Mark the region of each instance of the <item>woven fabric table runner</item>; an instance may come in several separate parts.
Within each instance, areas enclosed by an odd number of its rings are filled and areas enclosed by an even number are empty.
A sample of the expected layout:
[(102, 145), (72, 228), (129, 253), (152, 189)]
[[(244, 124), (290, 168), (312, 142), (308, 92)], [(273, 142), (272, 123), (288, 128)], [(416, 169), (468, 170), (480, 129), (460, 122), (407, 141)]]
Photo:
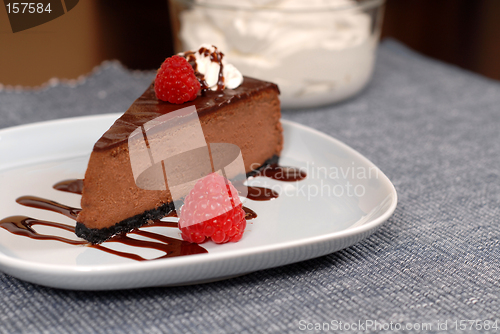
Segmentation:
[[(431, 324), (426, 332), (438, 332), (438, 324), (446, 321), (449, 330), (455, 321), (472, 319), (500, 321), (500, 95), (500, 83), (424, 57), (393, 41), (385, 41), (380, 46), (373, 80), (361, 94), (340, 104), (308, 110), (283, 110), (283, 117), (318, 129), (346, 143), (374, 162), (392, 180), (398, 192), (399, 202), (394, 215), (373, 235), (350, 248), (319, 258), (215, 283), (182, 287), (102, 292), (63, 291), (30, 284), (0, 273), (0, 333), (267, 333), (301, 332), (320, 323), (358, 325), (399, 323), (405, 326)], [(71, 82), (53, 82), (42, 89), (30, 90), (3, 88), (0, 92), (0, 128), (57, 118), (124, 111), (152, 80), (154, 73), (132, 72), (111, 61), (103, 65), (87, 77)], [(485, 332), (474, 327), (471, 332)]]

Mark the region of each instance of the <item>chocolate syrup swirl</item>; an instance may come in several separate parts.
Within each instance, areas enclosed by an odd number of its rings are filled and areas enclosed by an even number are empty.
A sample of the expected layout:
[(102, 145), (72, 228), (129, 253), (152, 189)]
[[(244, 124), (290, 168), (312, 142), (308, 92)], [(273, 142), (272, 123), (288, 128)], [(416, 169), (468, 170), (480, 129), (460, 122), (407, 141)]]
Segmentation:
[[(148, 260), (136, 254), (118, 251), (112, 249), (103, 245), (107, 243), (116, 242), (135, 247), (154, 249), (164, 252), (166, 254), (164, 255), (150, 260), (155, 260), (164, 258), (181, 256), (205, 253), (209, 252), (197, 244), (192, 243), (177, 239), (172, 238), (159, 234), (141, 230), (135, 230), (129, 233), (115, 236), (104, 243), (99, 245), (90, 245), (90, 247), (94, 248), (116, 255), (138, 261), (148, 261)], [(135, 239), (130, 237), (131, 234), (134, 234), (143, 236), (160, 241), (158, 242)]]
[(47, 210), (56, 212), (64, 215), (72, 219), (76, 220), (77, 217), (81, 209), (72, 207), (53, 201), (41, 198), (34, 196), (23, 196), (15, 200), (16, 202), (22, 205), (29, 207)]
[(61, 229), (75, 233), (74, 232), (74, 227), (72, 226), (54, 222), (39, 220), (25, 216), (13, 216), (0, 220), (0, 227), (1, 227), (14, 234), (23, 236), (39, 240), (53, 240), (62, 242), (74, 245), (84, 245), (88, 242), (81, 240), (72, 240), (67, 238), (51, 235), (40, 234), (33, 229), (32, 227), (36, 225), (40, 225), (58, 228)]
[(159, 220), (154, 220), (148, 224), (143, 226), (144, 227), (149, 227), (153, 226), (166, 227), (178, 228), (178, 222), (165, 221)]
[(245, 211), (245, 219), (247, 220), (251, 220), (256, 218), (257, 217), (257, 213), (256, 213), (252, 210), (248, 208), (243, 206), (243, 210)]
[(71, 180), (67, 180), (56, 183), (53, 187), (53, 188), (57, 190), (81, 195), (83, 190), (83, 179), (69, 179)]
[[(169, 227), (178, 228), (178, 222), (166, 221), (162, 221), (158, 219), (155, 219), (148, 224), (142, 227), (160, 226), (165, 227)], [(167, 214), (164, 218), (168, 218), (172, 217), (174, 218), (178, 218), (177, 212), (175, 211), (171, 211), (171, 212)]]
[[(281, 166), (277, 164), (272, 164), (259, 171), (254, 177), (262, 176), (285, 182), (290, 182), (301, 181), (307, 177), (306, 172), (298, 168), (293, 167)], [(242, 183), (235, 183), (234, 185), (239, 191), (244, 193), (246, 187), (246, 198), (256, 201), (267, 201), (279, 197), (279, 194), (275, 191), (268, 188), (252, 186), (246, 186)]]
[(262, 187), (248, 186), (246, 186), (242, 184), (234, 184), (239, 193), (245, 193), (246, 189), (246, 193), (245, 197), (252, 200), (257, 201), (266, 201), (274, 199), (279, 197), (279, 194), (275, 191), (271, 189)]
[(306, 178), (307, 176), (306, 172), (299, 168), (283, 166), (279, 166), (278, 164), (273, 164), (266, 167), (259, 171), (259, 173), (255, 176), (263, 176), (271, 178), (277, 180), (287, 182), (291, 182), (300, 181)]
[[(142, 257), (136, 254), (114, 250), (102, 245), (109, 242), (117, 242), (131, 246), (154, 249), (164, 252), (166, 254), (155, 259), (196, 254), (207, 253), (207, 250), (197, 244), (194, 244), (181, 240), (146, 231), (136, 230), (129, 232), (129, 234), (138, 234), (161, 242), (155, 242), (151, 241), (134, 239), (125, 234), (115, 236), (101, 245), (92, 245), (85, 241), (81, 240), (74, 240), (58, 236), (41, 234), (31, 227), (35, 225), (43, 225), (61, 229), (75, 233), (74, 226), (53, 222), (40, 220), (34, 218), (23, 216), (11, 216), (0, 221), (0, 227), (5, 229), (14, 234), (40, 240), (53, 240), (75, 245), (85, 245), (112, 254), (134, 260), (141, 261), (145, 261), (149, 260)], [(72, 207), (50, 200), (34, 196), (22, 196), (15, 201), (24, 206), (56, 212), (75, 220), (81, 209)], [(74, 188), (82, 184), (82, 180), (76, 180), (68, 180), (57, 183), (53, 188), (63, 191), (70, 189), (75, 193), (81, 192), (81, 188)], [(178, 222), (165, 222), (158, 220), (146, 226), (155, 226), (178, 227)], [(165, 217), (177, 217), (176, 212), (172, 212)]]
[[(54, 235), (39, 234), (33, 227), (37, 225), (46, 226), (60, 229), (74, 233), (76, 228), (65, 224), (37, 219), (25, 216), (12, 216), (0, 220), (0, 227), (14, 234), (39, 240), (52, 240), (74, 245), (85, 245), (111, 254), (138, 261), (146, 261), (170, 257), (207, 253), (206, 249), (198, 245), (141, 229), (137, 229), (126, 234), (117, 235), (100, 245), (92, 245), (82, 240), (74, 240)], [(69, 206), (50, 200), (34, 196), (22, 196), (15, 201), (24, 206), (51, 211), (58, 213), (75, 220), (82, 209)], [(282, 181), (290, 182), (302, 180), (306, 177), (306, 173), (296, 168), (272, 165), (261, 170), (256, 176), (263, 176)], [(136, 254), (114, 250), (105, 245), (112, 242), (116, 242), (135, 247), (155, 249), (164, 252), (162, 256), (152, 259), (146, 259)], [(246, 187), (247, 193), (246, 198), (257, 201), (270, 200), (278, 197), (278, 193), (271, 189), (251, 186), (241, 184), (235, 184), (237, 189), (241, 190)], [(82, 194), (83, 186), (83, 179), (72, 179), (56, 183), (53, 188), (57, 190), (77, 194)], [(178, 228), (178, 222), (155, 220), (141, 228), (156, 226), (174, 228)], [(246, 220), (254, 219), (258, 215), (252, 210), (243, 206)], [(135, 234), (157, 241), (141, 240), (129, 236)], [(177, 218), (177, 212), (173, 211), (165, 217)]]

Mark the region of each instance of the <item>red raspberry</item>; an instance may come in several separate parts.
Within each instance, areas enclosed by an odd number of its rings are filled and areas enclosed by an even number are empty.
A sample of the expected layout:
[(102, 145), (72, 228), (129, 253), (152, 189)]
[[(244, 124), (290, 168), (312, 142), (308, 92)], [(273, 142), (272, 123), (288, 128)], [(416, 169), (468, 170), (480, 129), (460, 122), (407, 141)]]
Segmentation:
[(161, 66), (157, 73), (154, 86), (156, 95), (158, 99), (172, 103), (179, 104), (189, 101), (194, 100), (200, 90), (200, 84), (195, 75), (194, 70), (184, 57), (174, 55), (174, 56), (166, 59)]
[(238, 196), (237, 190), (230, 182), (220, 175), (216, 173), (212, 173), (197, 182), (186, 198), (180, 214), (179, 225), (184, 240), (194, 243), (202, 243), (211, 238), (216, 244), (225, 243), (229, 241), (236, 242), (240, 240), (246, 227), (245, 213), (242, 208), (242, 204)]

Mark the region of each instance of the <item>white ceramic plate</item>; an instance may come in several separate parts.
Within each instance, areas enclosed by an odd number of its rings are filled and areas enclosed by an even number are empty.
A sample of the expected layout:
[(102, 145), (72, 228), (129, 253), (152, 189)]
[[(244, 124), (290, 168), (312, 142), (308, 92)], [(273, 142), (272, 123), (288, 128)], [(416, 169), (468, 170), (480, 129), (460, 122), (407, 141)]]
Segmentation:
[[(187, 284), (212, 281), (264, 269), (310, 259), (334, 252), (352, 245), (372, 234), (394, 212), (397, 202), (397, 195), (394, 187), (386, 176), (367, 159), (341, 142), (310, 128), (288, 121), (283, 121), (285, 145), (279, 164), (305, 168), (308, 174), (306, 179), (297, 183), (283, 182), (261, 177), (250, 180), (249, 184), (271, 187), (280, 193), (280, 197), (271, 201), (260, 202), (248, 200), (244, 204), (258, 213), (258, 217), (250, 222), (241, 242), (218, 245), (209, 242), (202, 245), (210, 253), (139, 262), (116, 256), (90, 247), (69, 245), (58, 241), (36, 240), (12, 234), (0, 227), (0, 270), (17, 278), (38, 284), (65, 289), (96, 290), (118, 289)], [(52, 185), (64, 179), (83, 178), (93, 144), (119, 115), (115, 114), (59, 120), (0, 130), (0, 219), (14, 215), (24, 215), (39, 219), (74, 224), (72, 220), (56, 213), (22, 206), (14, 201), (24, 195), (32, 195), (79, 207), (80, 196), (53, 190)], [(136, 253), (147, 258), (161, 256), (160, 252), (113, 243), (113, 249)], [(179, 239), (178, 229), (163, 227), (151, 227), (147, 229)], [(37, 232), (55, 234), (76, 239), (76, 236), (48, 227), (37, 227)]]

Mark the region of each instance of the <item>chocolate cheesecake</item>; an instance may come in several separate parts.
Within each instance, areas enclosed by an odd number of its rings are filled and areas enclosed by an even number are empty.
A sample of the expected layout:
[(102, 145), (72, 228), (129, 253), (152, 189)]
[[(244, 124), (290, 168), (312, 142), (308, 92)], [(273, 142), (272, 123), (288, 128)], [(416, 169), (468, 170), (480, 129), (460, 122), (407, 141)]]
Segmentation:
[[(243, 83), (236, 88), (219, 91), (205, 90), (203, 94), (192, 101), (178, 105), (156, 99), (153, 83), (97, 142), (93, 149), (83, 183), (82, 210), (77, 218), (76, 235), (93, 243), (100, 243), (119, 233), (125, 233), (141, 226), (152, 220), (162, 218), (174, 209), (174, 202), (183, 199), (173, 197), (167, 186), (166, 190), (147, 190), (137, 186), (131, 163), (129, 148), (129, 138), (136, 129), (157, 118), (183, 108), (195, 106), (206, 143), (228, 143), (236, 145), (241, 151), (246, 174), (249, 175), (267, 164), (277, 163), (282, 149), (283, 141), (280, 113), (279, 90), (275, 84), (251, 78), (244, 77)], [(175, 136), (175, 133), (165, 133), (166, 136)]]

